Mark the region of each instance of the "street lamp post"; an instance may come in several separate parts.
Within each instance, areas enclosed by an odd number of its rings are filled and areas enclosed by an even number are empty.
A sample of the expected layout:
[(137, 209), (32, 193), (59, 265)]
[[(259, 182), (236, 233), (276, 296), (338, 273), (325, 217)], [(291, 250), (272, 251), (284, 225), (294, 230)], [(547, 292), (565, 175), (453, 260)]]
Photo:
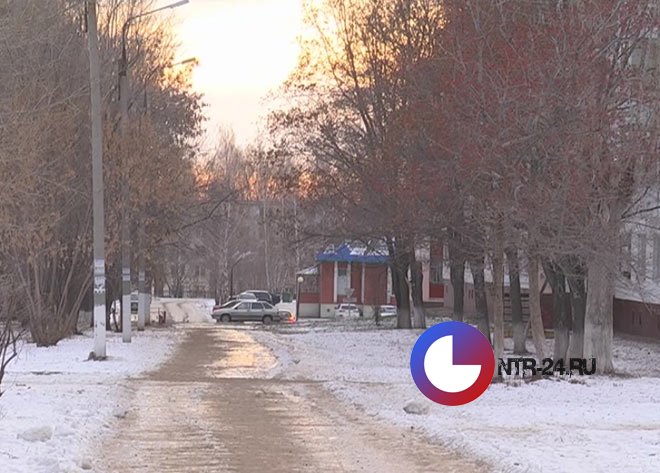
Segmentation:
[(102, 120), (100, 78), (100, 66), (96, 6), (96, 0), (88, 0), (87, 5), (88, 42), (89, 48), (91, 111), (92, 177), (93, 221), (93, 273), (94, 279), (94, 359), (106, 359), (106, 330), (105, 285), (104, 210), (103, 170)]
[(295, 315), (296, 321), (299, 320), (300, 298), (300, 292), (301, 286), (304, 281), (303, 275), (299, 275), (297, 279), (296, 298), (296, 313)]
[[(140, 204), (137, 212), (139, 212), (138, 223), (138, 247), (137, 245), (138, 256), (138, 331), (144, 330), (145, 326), (150, 324), (150, 308), (148, 303), (150, 295), (146, 293), (146, 278), (145, 263), (146, 241), (146, 226), (144, 210)], [(197, 62), (197, 58), (189, 58), (179, 62), (162, 66), (158, 66), (153, 69), (145, 79), (144, 102), (144, 110), (147, 115), (150, 113), (147, 97), (147, 93), (148, 83), (154, 75), (165, 68), (188, 63)]]
[[(128, 79), (128, 57), (126, 44), (127, 40), (128, 29), (133, 22), (139, 19), (167, 9), (172, 9), (187, 4), (190, 0), (181, 0), (162, 7), (132, 16), (127, 19), (122, 27), (121, 50), (121, 56), (119, 64), (119, 84), (121, 119), (122, 167), (120, 188), (122, 205), (121, 219), (122, 257), (122, 339), (125, 343), (131, 343), (131, 267), (129, 209), (130, 204), (129, 195), (129, 166), (127, 141), (129, 120), (128, 107), (129, 84)], [(142, 272), (141, 276), (144, 285), (144, 276)], [(144, 318), (141, 324), (144, 328)]]
[(122, 243), (121, 247), (122, 277), (122, 302), (121, 306), (122, 326), (122, 339), (125, 344), (131, 342), (131, 282), (130, 273), (131, 259), (130, 252), (129, 203), (129, 192), (128, 151), (127, 140), (129, 120), (128, 113), (128, 77), (127, 72), (128, 66), (126, 46), (126, 33), (130, 19), (124, 25), (122, 32), (122, 48), (119, 75), (119, 84), (121, 119), (120, 123), (121, 137), (121, 183), (120, 190), (122, 203), (121, 208), (121, 235)]

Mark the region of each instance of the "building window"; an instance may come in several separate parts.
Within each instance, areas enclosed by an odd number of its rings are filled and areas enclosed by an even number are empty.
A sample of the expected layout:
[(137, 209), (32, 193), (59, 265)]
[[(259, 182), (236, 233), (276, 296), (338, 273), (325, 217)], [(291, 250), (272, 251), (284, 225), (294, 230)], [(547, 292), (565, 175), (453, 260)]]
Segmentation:
[(638, 280), (643, 281), (646, 279), (646, 269), (647, 247), (647, 235), (643, 233), (638, 235), (638, 241), (637, 264), (636, 273), (637, 271)]
[(432, 263), (430, 269), (430, 280), (431, 284), (443, 284), (443, 267), (442, 263)]
[(631, 270), (630, 266), (632, 254), (632, 233), (624, 233), (622, 240), (622, 254), (621, 269), (621, 273), (626, 279), (631, 279)]
[(337, 273), (337, 295), (341, 295), (343, 296), (347, 295), (349, 286), (348, 276), (348, 272), (347, 268), (338, 268)]

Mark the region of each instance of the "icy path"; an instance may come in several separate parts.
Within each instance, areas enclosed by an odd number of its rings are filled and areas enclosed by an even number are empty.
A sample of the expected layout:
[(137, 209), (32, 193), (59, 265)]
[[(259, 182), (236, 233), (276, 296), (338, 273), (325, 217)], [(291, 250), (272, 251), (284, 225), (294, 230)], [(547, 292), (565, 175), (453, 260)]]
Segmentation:
[(279, 362), (268, 349), (255, 341), (251, 335), (255, 326), (229, 326), (190, 323), (185, 329), (187, 337), (176, 354), (161, 369), (142, 379), (129, 381), (128, 387), (135, 391), (135, 401), (125, 418), (114, 420), (114, 434), (105, 440), (104, 458), (95, 471), (108, 473), (141, 472), (211, 472), (270, 473), (287, 472), (381, 472), (385, 473), (448, 472), (481, 472), (481, 467), (426, 441), (415, 433), (378, 425), (358, 411), (341, 405), (316, 382), (307, 380), (287, 381), (271, 377)]
[(22, 346), (19, 359), (10, 364), (3, 386), (5, 393), (0, 399), (0, 473), (54, 473), (77, 472), (93, 466), (94, 458), (86, 453), (88, 445), (93, 444), (109, 429), (110, 419), (123, 416), (132, 394), (129, 388), (120, 385), (122, 380), (156, 368), (168, 355), (177, 344), (177, 330), (152, 328), (134, 335), (132, 344), (122, 344), (120, 334), (108, 333), (108, 360), (101, 362), (87, 361), (93, 342), (91, 333), (64, 340), (50, 348), (38, 348), (30, 343)]

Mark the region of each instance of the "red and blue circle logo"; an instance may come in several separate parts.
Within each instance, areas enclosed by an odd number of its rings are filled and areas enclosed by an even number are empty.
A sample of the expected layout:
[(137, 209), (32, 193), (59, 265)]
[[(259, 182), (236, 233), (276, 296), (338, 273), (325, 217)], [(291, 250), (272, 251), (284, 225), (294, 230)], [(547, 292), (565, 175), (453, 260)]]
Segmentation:
[(482, 395), (491, 383), (495, 367), (494, 352), (487, 338), (476, 327), (460, 322), (452, 321), (441, 323), (429, 328), (419, 337), (412, 350), (410, 366), (413, 379), (418, 388), (427, 398), (442, 405), (455, 406), (466, 404), (473, 401)]

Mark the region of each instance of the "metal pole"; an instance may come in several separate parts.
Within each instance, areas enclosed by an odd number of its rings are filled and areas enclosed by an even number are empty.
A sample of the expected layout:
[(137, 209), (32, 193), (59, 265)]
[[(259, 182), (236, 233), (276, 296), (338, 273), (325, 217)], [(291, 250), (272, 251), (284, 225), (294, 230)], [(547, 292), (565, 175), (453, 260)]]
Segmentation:
[(138, 331), (143, 331), (145, 327), (147, 295), (145, 291), (146, 284), (145, 283), (145, 251), (144, 246), (145, 242), (144, 227), (143, 221), (140, 221), (138, 230), (139, 235), (138, 238), (139, 242), (138, 249), (139, 253), (138, 258), (138, 275), (139, 279), (138, 284)]
[[(149, 290), (148, 294), (146, 287), (146, 246), (146, 224), (145, 211), (140, 203), (140, 220), (138, 221), (139, 243), (138, 249), (139, 253), (138, 262), (139, 280), (138, 289), (139, 293), (138, 310), (138, 330), (141, 330), (140, 326), (142, 325), (142, 330), (151, 324), (151, 315), (150, 311), (151, 299), (151, 288), (152, 284), (150, 279)], [(145, 112), (148, 118), (150, 114), (150, 108), (147, 96), (147, 91), (145, 85), (144, 100)]]
[[(138, 227), (138, 315), (138, 331), (143, 331), (147, 322), (147, 309), (148, 297), (146, 293), (145, 272), (145, 247), (146, 241), (145, 216), (145, 212), (140, 201), (139, 208), (139, 218), (137, 223)], [(145, 114), (148, 118), (149, 114), (149, 106), (147, 100), (147, 85), (145, 84), (144, 100)]]
[(128, 67), (126, 47), (126, 33), (129, 22), (126, 22), (122, 30), (122, 53), (120, 63), (119, 79), (121, 122), (121, 184), (120, 188), (122, 209), (121, 216), (121, 235), (122, 243), (121, 247), (122, 257), (122, 339), (124, 343), (131, 343), (131, 271), (129, 212), (130, 201), (129, 196), (128, 169), (129, 165), (127, 144), (129, 120), (128, 113), (128, 97), (129, 93), (128, 76)]
[[(148, 296), (146, 292), (145, 271), (145, 255), (146, 231), (145, 212), (140, 201), (138, 225), (138, 317), (138, 331), (143, 331), (146, 325), (150, 325), (150, 317)], [(147, 89), (149, 80), (151, 76), (151, 73), (145, 82), (144, 99), (144, 106), (145, 116), (148, 118), (150, 114)]]
[(296, 281), (297, 282), (296, 295), (296, 312), (295, 317), (296, 321), (299, 320), (299, 316), (300, 298), (300, 289), (302, 276), (299, 276)]
[[(128, 29), (133, 21), (167, 9), (172, 9), (187, 4), (190, 0), (179, 0), (168, 5), (130, 17), (125, 22), (122, 28), (121, 58), (120, 63), (119, 77), (121, 120), (122, 163), (121, 170), (121, 200), (123, 207), (121, 224), (122, 229), (122, 338), (125, 343), (131, 343), (131, 266), (129, 213), (130, 209), (129, 162), (129, 156), (127, 142), (129, 121), (128, 108), (129, 83), (128, 78), (128, 62), (126, 45)], [(140, 210), (138, 225), (138, 331), (144, 330), (148, 301), (145, 291), (144, 240), (144, 228), (143, 215)]]
[(94, 291), (94, 355), (96, 359), (104, 359), (106, 355), (106, 323), (104, 233), (104, 210), (102, 124), (99, 47), (98, 40), (96, 5), (96, 0), (87, 0), (87, 20), (90, 74), (91, 118), (92, 172), (93, 224)]
[(153, 288), (153, 277), (151, 273), (147, 279), (148, 283), (146, 285), (147, 289), (146, 290), (146, 316), (145, 325), (147, 326), (151, 325), (151, 308)]

